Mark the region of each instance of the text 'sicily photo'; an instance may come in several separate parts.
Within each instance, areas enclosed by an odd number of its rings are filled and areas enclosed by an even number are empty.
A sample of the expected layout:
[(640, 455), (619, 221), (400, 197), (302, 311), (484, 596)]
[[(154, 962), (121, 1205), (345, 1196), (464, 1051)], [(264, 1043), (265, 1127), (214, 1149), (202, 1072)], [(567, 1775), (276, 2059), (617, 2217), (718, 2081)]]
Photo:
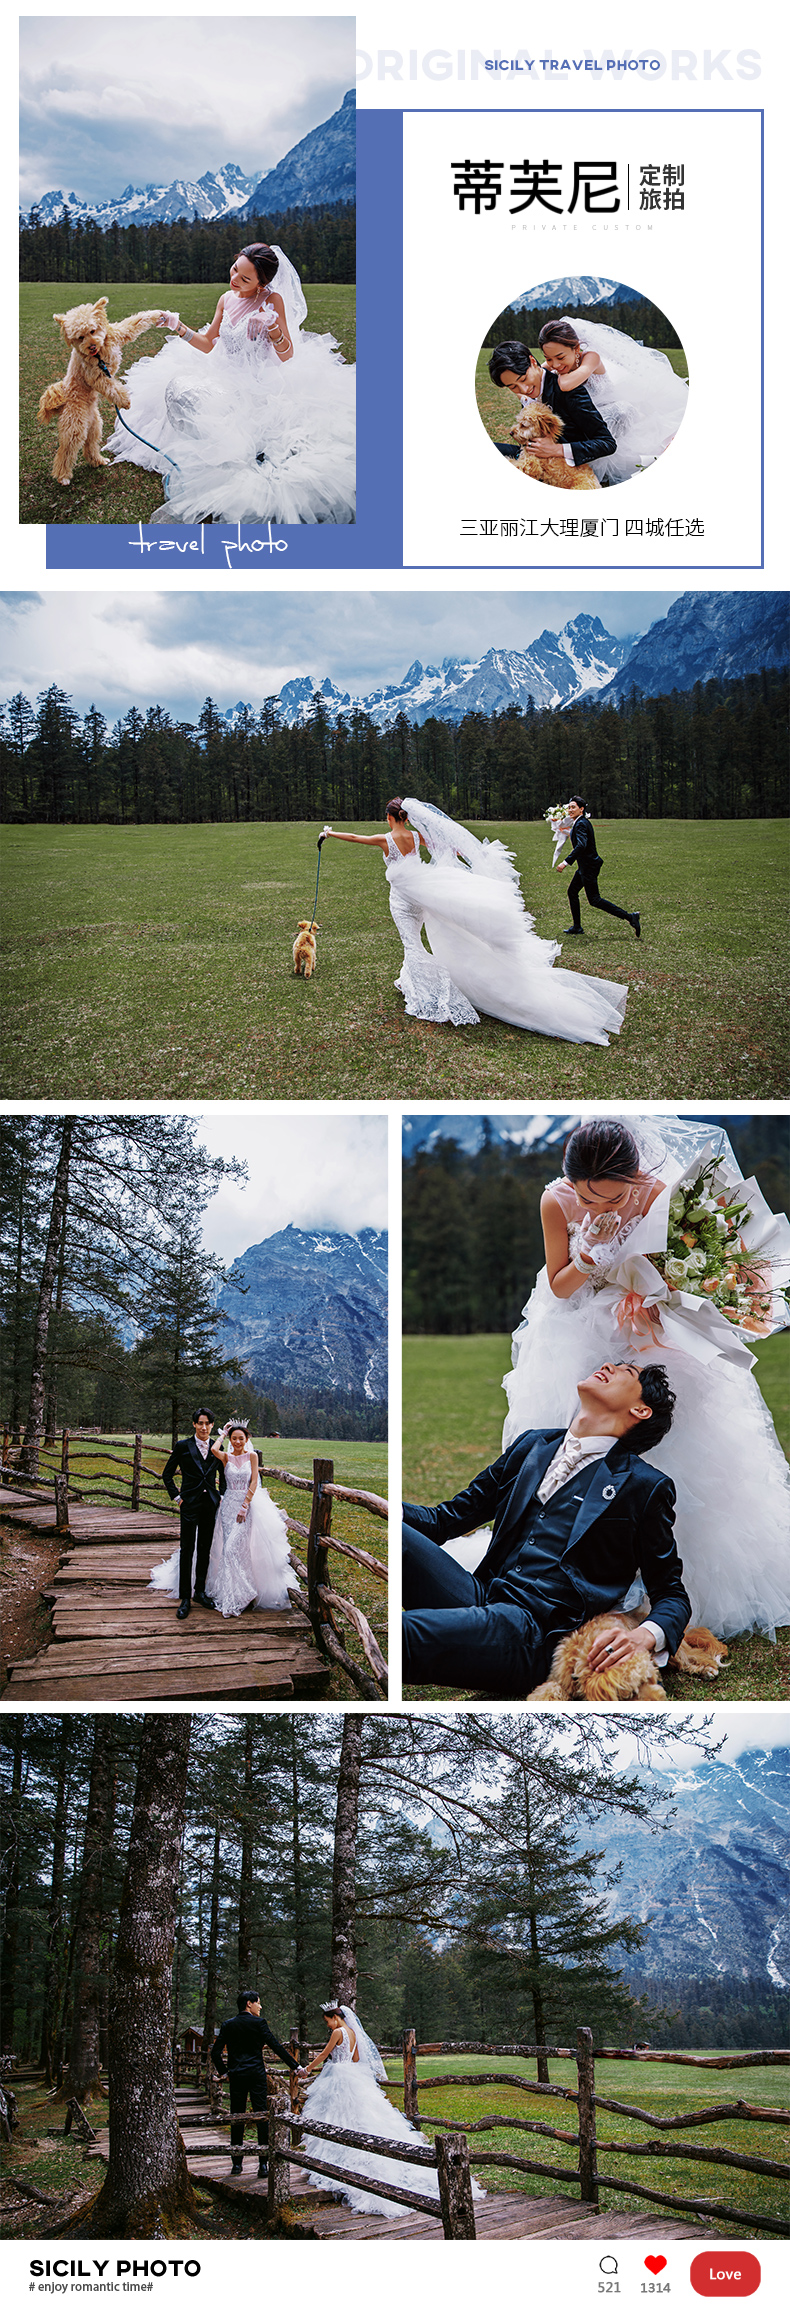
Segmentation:
[(2, 27), (5, 214), (18, 202), (19, 408), (0, 459), (0, 2246), (7, 2303), (108, 2295), (248, 2309), (314, 2274), (336, 2310), (408, 2290), (428, 2310), (447, 2243), (460, 2310), (488, 2292), (615, 2310), (692, 2309), (700, 2298), (785, 2303), (790, 2235), (790, 969), (788, 493), (783, 444), (790, 337), (783, 285), (788, 38), (775, 10), (565, 11), (558, 22), (391, 0), (349, 14), (295, 0), (246, 16), (207, 0), (98, 0), (90, 14), (52, 0)]

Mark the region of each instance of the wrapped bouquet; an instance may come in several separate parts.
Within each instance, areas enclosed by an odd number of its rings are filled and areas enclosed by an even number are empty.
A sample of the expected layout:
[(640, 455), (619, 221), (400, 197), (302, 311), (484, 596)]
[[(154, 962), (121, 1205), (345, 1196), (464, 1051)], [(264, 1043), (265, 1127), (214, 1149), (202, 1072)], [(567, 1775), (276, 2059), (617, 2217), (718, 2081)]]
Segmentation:
[(706, 1362), (718, 1354), (735, 1363), (754, 1363), (747, 1342), (787, 1327), (790, 1278), (790, 1223), (784, 1214), (772, 1214), (754, 1177), (743, 1180), (728, 1145), (718, 1152), (711, 1139), (628, 1236), (620, 1257), (615, 1244), (597, 1253), (603, 1288), (611, 1295), (619, 1328), (643, 1344), (675, 1344)]
[(553, 849), (552, 868), (556, 865), (561, 851), (570, 833), (573, 821), (568, 814), (568, 804), (562, 805), (551, 805), (544, 813), (544, 820), (549, 826), (553, 841)]

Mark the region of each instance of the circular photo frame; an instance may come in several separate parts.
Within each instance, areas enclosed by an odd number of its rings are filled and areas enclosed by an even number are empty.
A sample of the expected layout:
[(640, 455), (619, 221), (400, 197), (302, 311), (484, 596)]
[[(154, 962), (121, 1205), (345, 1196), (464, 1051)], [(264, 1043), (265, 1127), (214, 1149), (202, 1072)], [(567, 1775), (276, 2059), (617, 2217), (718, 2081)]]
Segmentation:
[(670, 320), (639, 291), (618, 284), (582, 276), (545, 282), (524, 291), (492, 322), (477, 359), (476, 396), (481, 422), (496, 451), (531, 481), (566, 490), (589, 491), (630, 481), (649, 469), (671, 446), (688, 407), (688, 368), (684, 349)]

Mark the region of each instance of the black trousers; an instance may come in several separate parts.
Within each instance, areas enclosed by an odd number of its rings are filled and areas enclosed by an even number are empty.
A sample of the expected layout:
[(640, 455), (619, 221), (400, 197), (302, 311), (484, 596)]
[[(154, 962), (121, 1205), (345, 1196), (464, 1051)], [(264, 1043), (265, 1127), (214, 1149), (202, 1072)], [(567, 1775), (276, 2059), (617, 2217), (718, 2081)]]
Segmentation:
[[(246, 2112), (248, 2100), (252, 2109), (267, 2110), (267, 2074), (263, 2061), (230, 2070), (229, 2075), (231, 2116), (230, 2141), (232, 2148), (242, 2146), (244, 2137), (244, 2116), (236, 2114)], [(257, 2121), (257, 2137), (259, 2150), (268, 2149), (268, 2118)]]
[(480, 1582), (441, 1547), (406, 1522), (402, 1528), (403, 1568), (403, 1681), (408, 1684), (434, 1684), (481, 1689), (499, 1697), (524, 1697), (547, 1676), (555, 1644), (573, 1622), (559, 1604), (548, 1613), (532, 1610), (526, 1592), (523, 1602), (487, 1600)]
[(180, 1517), (179, 1596), (182, 1601), (192, 1597), (192, 1563), (196, 1549), (195, 1585), (198, 1590), (204, 1589), (207, 1575), (215, 1521), (215, 1509), (207, 1502), (200, 1501), (191, 1507), (181, 1504)]
[(590, 906), (620, 919), (631, 920), (629, 912), (602, 898), (599, 893), (598, 884), (600, 869), (589, 871), (584, 876), (576, 869), (567, 892), (573, 923), (576, 928), (581, 928), (579, 897), (583, 891)]

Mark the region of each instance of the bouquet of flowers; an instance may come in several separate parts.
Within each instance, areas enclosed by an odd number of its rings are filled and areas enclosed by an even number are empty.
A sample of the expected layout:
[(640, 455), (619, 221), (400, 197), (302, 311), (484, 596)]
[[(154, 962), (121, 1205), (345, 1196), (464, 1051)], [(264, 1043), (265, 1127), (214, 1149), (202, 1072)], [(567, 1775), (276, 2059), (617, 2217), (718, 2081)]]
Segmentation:
[[(756, 1215), (745, 1187), (725, 1183), (721, 1158), (714, 1157), (680, 1180), (670, 1196), (666, 1254), (651, 1253), (652, 1262), (670, 1287), (706, 1297), (729, 1322), (752, 1336), (768, 1336), (776, 1327), (773, 1304), (775, 1288), (770, 1257), (746, 1244), (743, 1231), (752, 1232)], [(786, 1304), (787, 1285), (779, 1293)]]
[(568, 813), (569, 805), (551, 805), (544, 813), (544, 820), (549, 826), (552, 835), (554, 848), (553, 853), (552, 866), (556, 865), (561, 850), (571, 830), (573, 822)]

